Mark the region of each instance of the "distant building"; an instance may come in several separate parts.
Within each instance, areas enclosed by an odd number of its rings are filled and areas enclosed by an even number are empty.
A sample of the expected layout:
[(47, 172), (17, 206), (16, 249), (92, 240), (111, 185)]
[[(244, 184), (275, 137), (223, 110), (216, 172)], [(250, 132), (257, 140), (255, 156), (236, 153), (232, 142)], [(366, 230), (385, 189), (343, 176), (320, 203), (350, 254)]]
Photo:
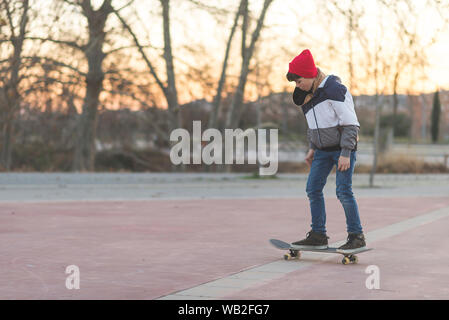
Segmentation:
[[(409, 96), (409, 103), (411, 110), (410, 110), (412, 121), (411, 138), (420, 141), (430, 141), (431, 120), (431, 116), (433, 105), (434, 92), (430, 94), (426, 94)], [(441, 104), (440, 134), (439, 139), (444, 141), (449, 140), (449, 91), (440, 91), (439, 95)]]
[[(259, 100), (245, 103), (240, 125), (245, 128), (250, 127), (257, 127), (257, 123), (276, 123), (282, 133), (293, 132), (305, 134), (307, 127), (301, 109), (294, 104), (292, 98), (292, 92), (277, 92), (261, 98)], [(434, 93), (417, 95), (405, 95), (401, 94), (397, 96), (398, 102), (397, 113), (406, 115), (411, 118), (410, 138), (416, 142), (430, 142), (431, 116)], [(191, 130), (192, 120), (202, 120), (205, 124), (212, 109), (212, 104), (203, 99), (180, 106), (183, 118), (183, 127)], [(374, 125), (376, 103), (375, 96), (369, 95), (354, 96), (355, 108), (361, 124)], [(440, 91), (441, 112), (440, 133), (439, 141), (449, 141), (449, 91)], [(379, 102), (382, 106), (382, 115), (393, 113), (393, 95), (380, 95)], [(221, 113), (225, 115), (227, 105), (225, 104)], [(366, 134), (373, 134), (369, 130)]]

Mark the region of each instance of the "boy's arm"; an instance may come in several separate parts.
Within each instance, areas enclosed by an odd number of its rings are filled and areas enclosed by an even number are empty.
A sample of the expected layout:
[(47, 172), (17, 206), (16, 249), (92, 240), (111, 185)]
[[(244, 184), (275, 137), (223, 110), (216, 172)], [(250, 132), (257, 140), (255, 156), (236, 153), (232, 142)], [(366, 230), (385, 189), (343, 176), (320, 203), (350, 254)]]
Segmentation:
[(355, 125), (350, 125), (346, 126), (342, 126), (341, 129), (342, 129), (341, 136), (340, 145), (342, 149), (341, 154), (339, 155), (346, 157), (350, 157), (351, 150), (355, 149), (355, 146), (358, 140), (358, 135), (359, 127)]

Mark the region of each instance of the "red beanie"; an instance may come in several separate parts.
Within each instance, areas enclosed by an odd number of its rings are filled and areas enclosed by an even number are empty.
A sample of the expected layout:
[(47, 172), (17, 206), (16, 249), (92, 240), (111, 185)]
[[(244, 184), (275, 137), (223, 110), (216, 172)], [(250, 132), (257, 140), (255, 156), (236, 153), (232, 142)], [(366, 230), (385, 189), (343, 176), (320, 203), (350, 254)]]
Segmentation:
[(289, 63), (289, 72), (305, 78), (312, 78), (316, 77), (317, 73), (317, 69), (315, 65), (313, 57), (311, 53), (308, 49), (305, 49)]

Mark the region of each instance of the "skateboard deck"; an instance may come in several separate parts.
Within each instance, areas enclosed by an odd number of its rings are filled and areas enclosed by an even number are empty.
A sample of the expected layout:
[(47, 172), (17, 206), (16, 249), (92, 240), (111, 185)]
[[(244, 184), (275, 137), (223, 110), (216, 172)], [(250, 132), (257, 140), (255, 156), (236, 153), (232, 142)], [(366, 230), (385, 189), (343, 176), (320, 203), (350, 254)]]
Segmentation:
[(344, 253), (338, 252), (336, 247), (329, 247), (326, 249), (299, 249), (293, 248), (291, 244), (277, 239), (270, 239), (269, 241), (272, 245), (278, 249), (285, 250), (289, 250), (289, 253), (284, 254), (284, 259), (286, 260), (299, 259), (301, 255), (300, 252), (303, 251), (308, 251), (312, 252), (342, 254), (344, 257), (341, 263), (345, 265), (351, 263), (355, 264), (358, 262), (358, 258), (356, 254), (368, 251), (373, 250), (372, 248), (365, 248), (359, 249), (351, 253)]

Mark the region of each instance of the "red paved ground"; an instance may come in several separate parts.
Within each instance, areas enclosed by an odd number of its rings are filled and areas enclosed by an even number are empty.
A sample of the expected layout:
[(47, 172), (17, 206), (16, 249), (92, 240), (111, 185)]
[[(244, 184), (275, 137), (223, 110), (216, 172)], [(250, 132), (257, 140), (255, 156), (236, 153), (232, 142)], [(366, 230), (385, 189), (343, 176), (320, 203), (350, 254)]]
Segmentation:
[[(301, 239), (310, 228), (308, 199), (250, 199), (224, 200), (178, 200), (126, 202), (20, 203), (0, 204), (0, 299), (152, 299), (232, 274), (246, 268), (278, 260), (281, 254), (268, 244), (268, 239), (273, 237), (291, 241)], [(438, 275), (445, 274), (445, 280), (449, 279), (442, 265), (435, 266), (435, 278), (421, 279), (421, 269), (431, 266), (433, 253), (441, 256), (447, 267), (449, 261), (444, 244), (424, 259), (415, 251), (398, 251), (390, 246), (390, 239), (375, 244), (376, 250), (366, 254), (381, 267), (388, 266), (382, 273), (393, 298), (397, 287), (417, 285), (424, 284), (427, 293), (431, 291), (432, 283), (439, 284)], [(401, 198), (393, 199), (359, 198), (358, 203), (365, 231), (369, 231), (441, 208), (449, 206), (449, 198)], [(333, 288), (327, 293), (330, 282), (323, 281), (322, 274), (329, 278), (337, 276), (353, 281), (358, 278), (353, 273), (354, 267), (361, 270), (365, 265), (345, 266), (336, 265), (334, 260), (319, 265), (306, 273), (303, 269), (294, 273), (298, 285), (289, 291), (288, 299), (304, 298), (304, 285), (312, 281), (315, 287), (312, 298), (331, 298), (346, 288)], [(447, 243), (448, 218), (423, 226), (394, 237), (394, 242), (401, 246), (411, 244), (419, 246), (422, 240)], [(328, 230), (332, 242), (344, 239), (346, 235), (343, 208), (337, 199), (326, 199)], [(284, 278), (265, 291), (269, 296), (251, 289), (234, 296), (240, 298), (285, 298), (284, 291), (290, 279)], [(65, 267), (74, 264), (79, 266), (81, 275), (81, 290), (67, 290), (65, 286)], [(439, 297), (447, 295), (446, 291), (433, 292)], [(394, 278), (399, 274), (407, 274), (406, 278)], [(359, 277), (364, 279), (368, 276), (360, 271)], [(375, 297), (375, 293), (367, 293), (369, 298)]]
[[(291, 299), (423, 299), (449, 299), (449, 251), (447, 251), (449, 218), (447, 217), (438, 221), (421, 226), (414, 229), (375, 243), (375, 250), (369, 253), (359, 255), (360, 262), (356, 265), (345, 266), (337, 263), (339, 258), (331, 259), (322, 263), (315, 264), (289, 274), (266, 285), (254, 287), (241, 291), (237, 294), (221, 297), (225, 299)], [(365, 283), (370, 274), (364, 272), (369, 265), (375, 265), (379, 268), (380, 282), (380, 290), (368, 290)]]

